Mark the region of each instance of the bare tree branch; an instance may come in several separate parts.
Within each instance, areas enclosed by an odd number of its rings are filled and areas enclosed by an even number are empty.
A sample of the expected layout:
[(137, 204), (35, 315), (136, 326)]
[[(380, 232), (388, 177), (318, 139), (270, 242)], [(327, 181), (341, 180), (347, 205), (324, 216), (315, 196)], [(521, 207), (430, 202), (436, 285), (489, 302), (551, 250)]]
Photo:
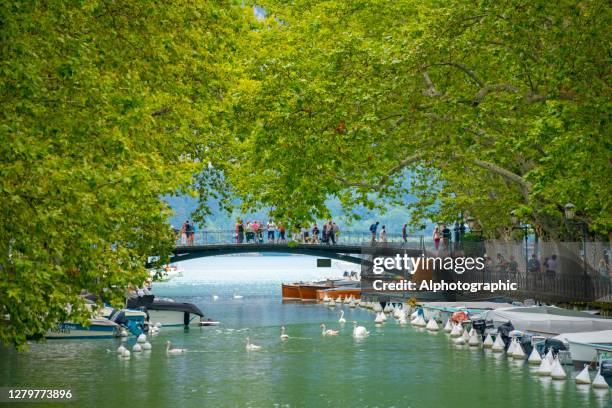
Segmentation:
[(424, 71), (423, 74), (424, 79), (426, 86), (427, 84), (427, 89), (423, 91), (423, 95), (433, 97), (437, 97), (443, 95), (438, 91), (436, 90), (435, 86), (431, 80), (429, 76), (427, 71)]
[(505, 92), (518, 93), (519, 89), (511, 85), (507, 84), (499, 84), (495, 85), (487, 85), (481, 88), (477, 94), (476, 94), (472, 100), (473, 105), (478, 105), (489, 93), (494, 92)]
[(373, 192), (377, 192), (382, 190), (393, 176), (403, 170), (405, 167), (422, 159), (423, 155), (421, 154), (416, 154), (406, 158), (402, 160), (396, 165), (391, 168), (386, 174), (382, 176), (378, 182), (371, 184), (363, 181), (355, 182), (351, 182), (344, 178), (337, 176), (335, 178), (342, 183), (348, 187), (365, 188), (372, 190)]
[(456, 68), (462, 71), (471, 78), (476, 85), (480, 88), (484, 87), (484, 82), (477, 77), (474, 72), (470, 68), (463, 64), (454, 62), (441, 62), (432, 64), (422, 67), (422, 69), (426, 69), (433, 66), (451, 66)]

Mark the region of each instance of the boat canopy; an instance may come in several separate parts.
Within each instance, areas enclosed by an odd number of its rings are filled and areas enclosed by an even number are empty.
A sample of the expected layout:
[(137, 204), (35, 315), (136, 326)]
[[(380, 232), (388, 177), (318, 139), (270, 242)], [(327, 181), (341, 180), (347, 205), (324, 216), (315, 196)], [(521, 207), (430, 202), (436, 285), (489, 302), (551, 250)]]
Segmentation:
[(531, 332), (546, 335), (558, 335), (562, 333), (591, 332), (590, 331), (612, 330), (612, 319), (593, 315), (587, 313), (550, 306), (535, 306), (533, 307), (514, 307), (491, 310), (485, 313), (484, 318), (488, 321), (492, 321), (495, 327), (504, 323), (511, 322), (514, 328), (526, 332)]
[(164, 310), (186, 312), (203, 317), (204, 315), (202, 311), (195, 305), (191, 303), (185, 303), (159, 299), (152, 295), (144, 295), (146, 296), (128, 297), (127, 306), (129, 308), (136, 308), (143, 307), (149, 310)]

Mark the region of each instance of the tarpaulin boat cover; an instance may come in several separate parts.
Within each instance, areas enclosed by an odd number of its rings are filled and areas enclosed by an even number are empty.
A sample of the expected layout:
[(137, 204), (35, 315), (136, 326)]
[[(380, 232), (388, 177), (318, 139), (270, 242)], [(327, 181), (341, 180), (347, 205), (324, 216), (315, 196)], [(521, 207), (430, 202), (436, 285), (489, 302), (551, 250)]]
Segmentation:
[(485, 320), (493, 322), (495, 327), (507, 322), (511, 322), (516, 329), (526, 332), (536, 333), (546, 335), (557, 335), (563, 333), (587, 332), (591, 331), (612, 330), (612, 319), (595, 316), (587, 313), (560, 308), (551, 306), (535, 306), (533, 307), (512, 307), (487, 311), (484, 315)]
[(599, 344), (612, 344), (612, 330), (605, 330), (601, 331), (586, 332), (572, 333), (563, 333), (554, 338), (563, 341), (569, 341), (578, 343)]
[(144, 307), (148, 310), (165, 310), (186, 312), (200, 316), (200, 317), (204, 316), (201, 310), (195, 305), (191, 303), (185, 303), (156, 299), (154, 295), (146, 295), (144, 296), (128, 298), (127, 305), (128, 308), (135, 308)]

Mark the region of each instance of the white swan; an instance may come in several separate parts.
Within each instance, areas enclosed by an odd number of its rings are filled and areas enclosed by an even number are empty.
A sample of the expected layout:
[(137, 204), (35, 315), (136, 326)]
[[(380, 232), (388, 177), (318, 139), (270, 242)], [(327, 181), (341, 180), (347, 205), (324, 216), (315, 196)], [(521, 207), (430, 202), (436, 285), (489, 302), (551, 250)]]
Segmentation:
[(322, 329), (322, 336), (334, 336), (339, 335), (339, 331), (330, 329), (326, 329), (326, 328), (325, 324), (321, 324), (320, 326)]
[(145, 342), (146, 342), (146, 335), (143, 333), (141, 333), (137, 338), (137, 343), (141, 343), (141, 344)]
[(283, 341), (285, 341), (289, 339), (289, 337), (286, 333), (285, 335), (285, 328), (283, 325), (281, 328), (281, 332), (280, 339)]
[(124, 349), (121, 355), (121, 357), (129, 359), (131, 354), (129, 350), (128, 349)]
[(169, 355), (179, 355), (183, 354), (188, 350), (184, 349), (178, 349), (180, 348), (171, 349), (171, 343), (172, 342), (168, 341), (165, 343), (167, 344), (166, 353)]
[(133, 346), (132, 351), (135, 352), (141, 352), (142, 350), (142, 345), (141, 347), (140, 343), (137, 343)]
[(346, 319), (344, 317), (344, 312), (343, 310), (339, 311), (341, 312), (341, 317), (340, 315), (339, 323), (342, 324), (346, 323)]
[(142, 346), (142, 349), (148, 351), (152, 350), (152, 346), (149, 342), (145, 342)]
[(116, 353), (118, 354), (122, 354), (126, 349), (123, 345), (121, 345), (117, 348)]
[(354, 324), (353, 337), (364, 337), (368, 335), (369, 335), (369, 333), (364, 326), (357, 326), (357, 322), (355, 321), (352, 323)]
[(246, 339), (246, 351), (256, 351), (261, 350), (261, 346), (258, 346), (250, 343), (250, 339), (248, 336)]
[(235, 293), (234, 292), (233, 299), (241, 299), (244, 297), (241, 295), (239, 295)]

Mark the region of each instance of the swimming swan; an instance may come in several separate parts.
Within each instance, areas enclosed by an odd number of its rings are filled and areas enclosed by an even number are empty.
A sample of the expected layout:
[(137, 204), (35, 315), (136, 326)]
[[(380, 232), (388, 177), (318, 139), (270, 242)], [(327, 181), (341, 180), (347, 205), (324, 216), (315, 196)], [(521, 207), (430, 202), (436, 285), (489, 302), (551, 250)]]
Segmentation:
[(344, 317), (344, 312), (345, 311), (341, 310), (341, 315), (339, 321), (339, 323), (343, 324), (346, 323), (346, 319)]
[(285, 341), (289, 339), (289, 337), (286, 333), (285, 335), (285, 328), (283, 325), (281, 328), (281, 332), (280, 339), (283, 341)]
[(246, 351), (256, 351), (261, 350), (261, 346), (258, 346), (250, 343), (250, 339), (248, 336), (246, 339)]
[(168, 355), (179, 355), (183, 354), (188, 350), (184, 349), (180, 349), (178, 348), (172, 349), (170, 348), (171, 344), (170, 340), (166, 342), (167, 346), (166, 351)]
[(357, 326), (357, 322), (355, 321), (352, 323), (354, 324), (353, 337), (364, 337), (368, 335), (369, 335), (369, 333), (364, 326)]
[(339, 331), (330, 329), (326, 329), (326, 328), (325, 324), (321, 324), (320, 326), (322, 329), (322, 336), (334, 336), (339, 335)]

